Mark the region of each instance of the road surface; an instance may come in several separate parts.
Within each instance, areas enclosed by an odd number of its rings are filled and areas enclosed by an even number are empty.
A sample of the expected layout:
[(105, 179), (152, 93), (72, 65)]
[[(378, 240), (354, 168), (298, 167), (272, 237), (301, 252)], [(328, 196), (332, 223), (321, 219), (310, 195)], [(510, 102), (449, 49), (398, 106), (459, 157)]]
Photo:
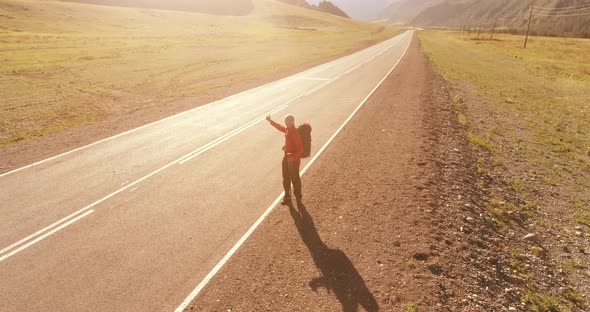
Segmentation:
[(0, 311), (171, 311), (177, 308), (279, 196), (282, 190), (280, 168), (283, 136), (263, 120), (269, 112), (278, 120), (288, 113), (296, 116), (298, 122), (309, 121), (313, 127), (313, 154), (320, 150), (399, 61), (410, 43), (413, 31), (408, 32), (364, 50), (298, 74), (162, 120), (30, 166), (0, 175), (0, 301)]

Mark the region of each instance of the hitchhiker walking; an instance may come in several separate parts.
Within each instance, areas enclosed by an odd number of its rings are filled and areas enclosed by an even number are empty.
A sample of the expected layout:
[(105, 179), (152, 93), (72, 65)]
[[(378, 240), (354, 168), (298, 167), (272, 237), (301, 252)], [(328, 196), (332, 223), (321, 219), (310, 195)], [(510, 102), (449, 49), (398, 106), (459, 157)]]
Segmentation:
[(304, 151), (302, 138), (295, 125), (295, 118), (291, 115), (287, 115), (284, 120), (285, 126), (273, 121), (269, 114), (266, 119), (273, 126), (278, 130), (285, 133), (285, 145), (283, 146), (284, 156), (282, 162), (282, 170), (283, 184), (285, 195), (281, 204), (284, 205), (289, 205), (291, 202), (291, 184), (293, 185), (295, 197), (298, 205), (301, 205), (302, 196), (300, 175), (299, 171), (301, 158)]

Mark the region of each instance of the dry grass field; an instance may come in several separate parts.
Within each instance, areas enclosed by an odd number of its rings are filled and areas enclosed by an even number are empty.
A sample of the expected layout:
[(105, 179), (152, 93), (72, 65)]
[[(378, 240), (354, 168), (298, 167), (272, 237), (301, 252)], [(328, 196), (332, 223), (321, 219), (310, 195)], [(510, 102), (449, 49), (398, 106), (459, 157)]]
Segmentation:
[(247, 16), (222, 16), (187, 12), (101, 6), (56, 1), (0, 0), (0, 147), (115, 116), (148, 109), (155, 109), (178, 99), (220, 90), (229, 85), (274, 74), (299, 65), (340, 55), (367, 44), (386, 39), (399, 32), (397, 28), (353, 21), (292, 6), (271, 0), (254, 0), (254, 10)]
[[(454, 104), (459, 122), (463, 125), (472, 144), (481, 151), (478, 170), (491, 182), (480, 187), (489, 197), (488, 207), (501, 231), (514, 242), (506, 252), (512, 255), (515, 272), (522, 278), (524, 286), (521, 299), (533, 311), (584, 311), (584, 300), (590, 293), (588, 282), (590, 259), (588, 255), (590, 231), (590, 104), (590, 39), (531, 37), (527, 49), (522, 48), (523, 36), (499, 35), (493, 40), (477, 40), (457, 33), (430, 31), (420, 33), (424, 48), (440, 73), (454, 86)], [(532, 233), (542, 237), (538, 244), (517, 245), (516, 233)], [(551, 275), (542, 272), (547, 267), (559, 273)], [(531, 264), (538, 258), (543, 259), (543, 266)]]

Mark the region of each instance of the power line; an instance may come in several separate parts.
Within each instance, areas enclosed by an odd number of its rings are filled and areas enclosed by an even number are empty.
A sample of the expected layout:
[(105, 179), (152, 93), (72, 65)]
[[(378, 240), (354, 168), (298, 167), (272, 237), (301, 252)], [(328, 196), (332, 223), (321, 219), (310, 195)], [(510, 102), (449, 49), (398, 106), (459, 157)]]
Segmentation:
[(586, 16), (590, 15), (590, 12), (581, 14), (546, 14), (533, 12), (533, 14), (537, 16), (550, 17), (571, 17), (582, 16)]
[(588, 12), (590, 11), (590, 7), (588, 7), (584, 9), (578, 9), (570, 11), (554, 11), (550, 12), (540, 11), (535, 10), (535, 13), (544, 14), (565, 14), (583, 12)]
[(587, 3), (583, 4), (565, 7), (535, 7), (535, 9), (540, 10), (566, 10), (579, 9), (583, 9), (581, 8), (590, 6), (590, 3)]
[(590, 6), (589, 6), (585, 8), (566, 10), (562, 10), (558, 11), (554, 10), (550, 11), (546, 11), (535, 9), (535, 11), (537, 11), (540, 13), (544, 13), (548, 14), (555, 13), (559, 14), (562, 13), (573, 13), (577, 12), (586, 11), (590, 10)]

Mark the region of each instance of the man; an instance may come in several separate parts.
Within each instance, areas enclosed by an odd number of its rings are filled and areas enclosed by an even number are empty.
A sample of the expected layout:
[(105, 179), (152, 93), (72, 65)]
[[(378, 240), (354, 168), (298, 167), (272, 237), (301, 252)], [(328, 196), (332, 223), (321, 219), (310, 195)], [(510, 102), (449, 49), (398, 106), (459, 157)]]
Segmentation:
[(300, 174), (299, 175), (300, 165), (300, 159), (303, 152), (303, 144), (302, 139), (295, 126), (295, 118), (291, 115), (287, 115), (284, 120), (285, 126), (275, 122), (271, 118), (269, 114), (265, 119), (278, 130), (285, 133), (285, 145), (283, 146), (284, 156), (282, 163), (282, 168), (283, 184), (285, 195), (281, 204), (283, 205), (287, 205), (291, 203), (291, 184), (293, 185), (295, 197), (298, 205), (301, 205), (302, 196)]

